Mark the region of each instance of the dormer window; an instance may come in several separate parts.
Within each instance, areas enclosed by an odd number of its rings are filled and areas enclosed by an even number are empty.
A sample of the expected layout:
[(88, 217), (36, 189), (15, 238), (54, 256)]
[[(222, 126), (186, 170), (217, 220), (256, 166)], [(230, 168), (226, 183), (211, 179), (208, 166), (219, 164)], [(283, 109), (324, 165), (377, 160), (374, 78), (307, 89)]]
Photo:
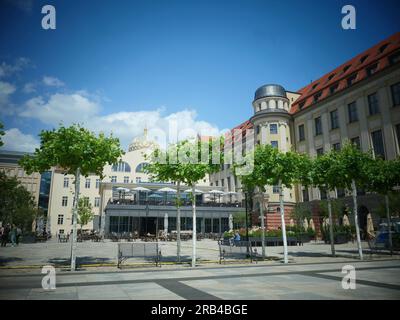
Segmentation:
[(350, 76), (347, 80), (347, 85), (349, 86), (353, 85), (357, 77), (357, 74), (354, 74)]
[(378, 66), (378, 64), (375, 64), (367, 68), (367, 75), (370, 76), (376, 73)]
[(383, 45), (379, 48), (379, 53), (382, 54), (385, 50), (389, 44), (387, 43)]
[(334, 73), (332, 74), (328, 77), (328, 81), (332, 80), (336, 74)]
[(318, 92), (318, 93), (314, 95), (314, 103), (318, 102), (318, 101), (320, 98), (322, 94), (322, 92)]
[(361, 64), (365, 62), (364, 61), (368, 58), (368, 55), (363, 56), (360, 60), (360, 62)]
[(304, 105), (305, 105), (305, 101), (304, 101), (300, 103), (299, 104), (299, 108), (300, 110), (303, 109)]
[(348, 65), (343, 68), (343, 73), (346, 73), (347, 71), (351, 66), (352, 65)]
[(389, 57), (389, 61), (391, 65), (392, 65), (399, 62), (400, 60), (400, 51), (397, 51), (397, 52), (393, 54)]
[(336, 92), (338, 88), (338, 84), (336, 84), (332, 85), (329, 89), (331, 95), (332, 94)]
[(317, 83), (312, 86), (312, 90), (313, 90), (320, 84), (318, 83)]

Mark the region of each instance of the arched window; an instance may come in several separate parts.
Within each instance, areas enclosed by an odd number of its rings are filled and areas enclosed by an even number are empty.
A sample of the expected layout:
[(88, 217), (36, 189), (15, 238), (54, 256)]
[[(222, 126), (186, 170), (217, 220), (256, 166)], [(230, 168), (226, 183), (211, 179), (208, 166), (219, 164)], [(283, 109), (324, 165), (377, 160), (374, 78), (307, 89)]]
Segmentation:
[(137, 166), (135, 170), (135, 172), (140, 173), (144, 172), (144, 169), (147, 164), (148, 166), (148, 163), (144, 162), (143, 162), (138, 165)]
[(128, 163), (122, 161), (117, 163), (112, 166), (112, 171), (115, 172), (131, 172), (131, 169)]

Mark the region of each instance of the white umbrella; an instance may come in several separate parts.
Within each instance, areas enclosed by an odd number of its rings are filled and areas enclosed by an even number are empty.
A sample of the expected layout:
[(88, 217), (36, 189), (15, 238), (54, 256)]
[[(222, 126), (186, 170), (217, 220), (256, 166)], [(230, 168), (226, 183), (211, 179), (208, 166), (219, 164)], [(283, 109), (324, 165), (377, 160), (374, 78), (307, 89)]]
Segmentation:
[(122, 187), (117, 187), (116, 189), (117, 191), (128, 192), (130, 191), (130, 189)]
[(304, 218), (303, 226), (305, 230), (306, 232), (309, 226), (307, 219), (308, 218)]
[(231, 204), (232, 202), (232, 197), (233, 195), (237, 195), (237, 192), (230, 191), (225, 194), (228, 195), (229, 195), (230, 201)]
[[(198, 194), (202, 194), (203, 192), (203, 191), (196, 189), (195, 188), (195, 193)], [(183, 192), (185, 193), (192, 193), (192, 189), (188, 189)]]
[(150, 189), (143, 187), (137, 187), (130, 189), (133, 191), (143, 192), (147, 192), (151, 191)]
[(214, 196), (214, 203), (215, 201), (215, 197), (218, 193), (219, 199), (221, 195), (226, 194), (222, 191), (218, 190), (210, 190), (212, 191), (208, 191), (207, 193), (215, 195)]
[(233, 217), (231, 213), (229, 216), (229, 231), (233, 230)]
[(367, 218), (367, 233), (370, 239), (371, 238), (375, 238), (375, 233), (374, 229), (373, 222), (371, 214), (372, 213), (368, 213)]
[(343, 216), (343, 226), (350, 226), (350, 224), (348, 216), (345, 214)]
[(167, 187), (165, 187), (158, 190), (160, 192), (164, 192), (169, 193), (167, 192), (171, 193), (175, 193), (178, 192), (174, 189)]
[(169, 214), (165, 213), (164, 218), (164, 232), (166, 236), (168, 232), (168, 215)]
[(310, 228), (314, 231), (315, 231), (315, 226), (312, 218), (311, 217), (309, 224)]

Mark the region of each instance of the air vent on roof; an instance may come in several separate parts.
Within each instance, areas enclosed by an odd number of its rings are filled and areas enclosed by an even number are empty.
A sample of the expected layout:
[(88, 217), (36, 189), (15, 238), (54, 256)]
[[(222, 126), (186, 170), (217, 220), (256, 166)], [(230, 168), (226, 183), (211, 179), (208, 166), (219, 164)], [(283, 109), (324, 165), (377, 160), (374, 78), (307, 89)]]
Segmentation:
[(365, 62), (364, 61), (368, 58), (368, 55), (363, 56), (360, 60), (360, 62), (361, 64)]
[(385, 49), (386, 49), (389, 44), (387, 43), (383, 45), (379, 48), (379, 53), (383, 53)]

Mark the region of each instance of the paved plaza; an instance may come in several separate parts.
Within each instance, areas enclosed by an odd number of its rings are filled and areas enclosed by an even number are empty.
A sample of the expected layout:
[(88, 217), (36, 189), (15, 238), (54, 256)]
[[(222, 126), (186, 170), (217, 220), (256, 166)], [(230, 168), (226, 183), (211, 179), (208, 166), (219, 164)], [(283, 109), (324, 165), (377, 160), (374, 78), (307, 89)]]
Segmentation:
[[(400, 299), (400, 260), (398, 255), (371, 255), (365, 252), (365, 262), (357, 260), (356, 243), (335, 246), (339, 257), (333, 258), (329, 256), (330, 246), (322, 243), (308, 243), (303, 246), (289, 247), (289, 265), (282, 264), (283, 247), (267, 247), (268, 261), (255, 263), (234, 261), (223, 265), (218, 264), (218, 246), (216, 241), (206, 240), (198, 242), (198, 266), (194, 270), (186, 263), (178, 265), (172, 263), (176, 252), (176, 243), (162, 243), (161, 247), (166, 263), (160, 268), (149, 265), (145, 266), (138, 261), (127, 261), (126, 268), (119, 269), (115, 267), (117, 252), (117, 243), (113, 242), (94, 243), (88, 242), (78, 243), (78, 258), (79, 271), (71, 273), (67, 269), (70, 250), (70, 243), (58, 243), (53, 240), (46, 243), (22, 244), (18, 247), (1, 248), (0, 291), (0, 299), (125, 299), (158, 300), (204, 299), (208, 300), (229, 299), (241, 300), (254, 299)], [(56, 290), (44, 290), (41, 285), (43, 277), (40, 266), (52, 264), (56, 267)], [(353, 265), (356, 270), (356, 290), (346, 290), (342, 289), (342, 268), (346, 265)], [(184, 262), (189, 262), (191, 254), (191, 241), (182, 242), (182, 256)]]

